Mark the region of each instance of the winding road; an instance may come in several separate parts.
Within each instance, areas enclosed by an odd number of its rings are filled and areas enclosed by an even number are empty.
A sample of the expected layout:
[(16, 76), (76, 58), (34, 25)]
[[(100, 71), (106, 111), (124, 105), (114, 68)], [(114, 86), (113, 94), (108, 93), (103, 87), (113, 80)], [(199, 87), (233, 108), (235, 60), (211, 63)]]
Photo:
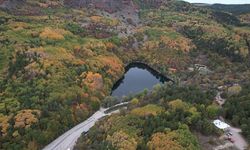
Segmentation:
[[(119, 108), (119, 106), (126, 105), (128, 104), (128, 102), (124, 102), (116, 105), (109, 108), (102, 108), (86, 120), (83, 122), (77, 125), (63, 134), (45, 147), (43, 150), (72, 150), (77, 140), (81, 135), (83, 133), (89, 131), (89, 129), (95, 125), (95, 123), (105, 116), (111, 115), (111, 114), (119, 112), (116, 108)], [(241, 135), (239, 129), (231, 127), (230, 129), (233, 134), (233, 139), (235, 140), (234, 145), (241, 150), (242, 150), (248, 145), (247, 143)], [(218, 103), (219, 101), (219, 105), (222, 105), (225, 101), (225, 99), (222, 99), (220, 95), (222, 94), (220, 93), (218, 93), (215, 99)], [(107, 110), (113, 110), (108, 113), (107, 112), (106, 114)], [(221, 118), (222, 120), (224, 119), (222, 118)]]
[(128, 102), (124, 102), (116, 105), (109, 108), (102, 108), (86, 120), (83, 122), (77, 125), (63, 134), (45, 147), (43, 150), (72, 150), (77, 140), (81, 135), (83, 132), (87, 132), (90, 128), (94, 126), (96, 122), (100, 120), (103, 117), (115, 113), (120, 112), (115, 109), (108, 113), (105, 113), (106, 111), (110, 109), (119, 107), (120, 106), (128, 104)]

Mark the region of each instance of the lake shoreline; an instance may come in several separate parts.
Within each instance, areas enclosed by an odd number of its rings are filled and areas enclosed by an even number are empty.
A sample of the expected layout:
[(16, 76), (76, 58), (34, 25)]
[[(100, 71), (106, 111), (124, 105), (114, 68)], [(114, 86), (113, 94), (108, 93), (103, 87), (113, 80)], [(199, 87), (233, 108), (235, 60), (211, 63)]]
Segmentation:
[[(145, 86), (142, 90), (145, 88), (150, 88), (154, 86), (149, 84), (151, 83), (149, 82), (153, 82), (157, 84), (157, 82), (161, 83), (170, 82), (170, 81), (174, 83), (174, 81), (170, 78), (164, 75), (160, 72), (155, 69), (152, 68), (152, 67), (145, 63), (137, 61), (133, 61), (135, 62), (128, 63), (125, 67), (125, 71), (123, 75), (120, 79), (116, 81), (112, 88), (112, 90), (110, 93), (111, 96), (116, 96), (118, 95), (113, 95), (115, 91), (119, 89), (118, 88), (124, 84), (126, 84), (125, 81), (128, 82), (130, 82), (130, 84), (134, 84), (136, 86), (138, 86), (134, 88), (139, 88), (137, 87), (141, 85), (139, 84), (144, 84)], [(136, 72), (137, 70), (137, 74), (136, 75), (131, 72)], [(145, 79), (142, 81), (141, 77)], [(153, 81), (153, 80), (157, 80), (158, 81)], [(133, 88), (132, 91), (134, 94)], [(124, 94), (127, 95), (128, 95), (128, 93)], [(138, 79), (138, 75), (140, 76)], [(133, 81), (133, 82), (131, 81), (132, 79)], [(147, 83), (144, 82), (147, 81)], [(135, 84), (136, 82), (138, 84)], [(132, 88), (134, 87), (129, 87)], [(142, 72), (143, 71), (145, 72)], [(128, 75), (129, 74), (131, 75)], [(127, 78), (129, 79), (126, 79)], [(138, 89), (137, 90), (138, 92)]]

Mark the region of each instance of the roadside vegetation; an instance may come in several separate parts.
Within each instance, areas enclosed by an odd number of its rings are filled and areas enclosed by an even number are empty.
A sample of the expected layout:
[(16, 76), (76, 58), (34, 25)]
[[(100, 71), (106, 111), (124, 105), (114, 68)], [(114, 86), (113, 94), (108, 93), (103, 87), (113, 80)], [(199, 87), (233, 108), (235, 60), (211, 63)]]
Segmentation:
[(154, 87), (153, 91), (147, 94), (139, 94), (139, 96), (131, 97), (133, 99), (127, 109), (123, 109), (120, 114), (109, 116), (99, 122), (86, 134), (79, 139), (74, 149), (78, 150), (83, 149), (128, 149), (132, 150), (139, 149), (187, 149), (187, 150), (202, 149), (196, 137), (192, 132), (195, 131), (200, 132), (206, 135), (219, 135), (223, 133), (212, 124), (211, 120), (217, 117), (221, 113), (220, 109), (217, 109), (211, 98), (216, 94), (212, 91), (205, 91), (190, 86), (186, 87), (164, 85), (162, 86), (158, 85)]

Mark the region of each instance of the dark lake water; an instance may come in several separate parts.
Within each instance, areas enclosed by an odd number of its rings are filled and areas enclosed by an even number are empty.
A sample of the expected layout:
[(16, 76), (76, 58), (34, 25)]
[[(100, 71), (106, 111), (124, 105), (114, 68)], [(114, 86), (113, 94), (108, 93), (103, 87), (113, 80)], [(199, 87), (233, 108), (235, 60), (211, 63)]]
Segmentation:
[(126, 71), (124, 75), (114, 86), (112, 90), (111, 96), (122, 97), (122, 96), (126, 96), (130, 94), (135, 94), (140, 92), (144, 90), (145, 89), (151, 90), (153, 87), (155, 85), (159, 83), (162, 84), (162, 83), (170, 81), (169, 79), (160, 74), (156, 71), (151, 68), (145, 64), (139, 63), (131, 63), (133, 64), (129, 64), (125, 69)]

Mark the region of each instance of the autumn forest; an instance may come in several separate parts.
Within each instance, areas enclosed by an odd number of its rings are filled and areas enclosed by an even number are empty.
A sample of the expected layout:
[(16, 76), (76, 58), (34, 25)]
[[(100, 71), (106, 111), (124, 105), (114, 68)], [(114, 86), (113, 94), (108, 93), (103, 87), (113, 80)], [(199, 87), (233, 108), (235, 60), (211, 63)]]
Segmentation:
[[(74, 149), (79, 150), (83, 149), (156, 150), (164, 150), (168, 149), (181, 150), (211, 149), (221, 144), (218, 139), (224, 133), (212, 124), (212, 120), (222, 116), (229, 123), (241, 129), (245, 140), (250, 142), (250, 94), (250, 11), (236, 12), (221, 11), (215, 8), (204, 7), (177, 0), (110, 0), (106, 3), (101, 0), (0, 0), (0, 149), (9, 150), (17, 150), (21, 149), (36, 150), (41, 149), (65, 132), (85, 120), (102, 107), (113, 105), (114, 99), (110, 94), (115, 83), (123, 76), (126, 66), (133, 62), (141, 62), (146, 64), (163, 75), (173, 80), (173, 84), (155, 85), (151, 91), (145, 90), (134, 95), (128, 95), (119, 99), (130, 103), (126, 108), (121, 109), (119, 113), (102, 118), (87, 133), (79, 138)], [(215, 100), (219, 88), (226, 102), (222, 105), (218, 105)], [(209, 141), (203, 142), (209, 137)]]

